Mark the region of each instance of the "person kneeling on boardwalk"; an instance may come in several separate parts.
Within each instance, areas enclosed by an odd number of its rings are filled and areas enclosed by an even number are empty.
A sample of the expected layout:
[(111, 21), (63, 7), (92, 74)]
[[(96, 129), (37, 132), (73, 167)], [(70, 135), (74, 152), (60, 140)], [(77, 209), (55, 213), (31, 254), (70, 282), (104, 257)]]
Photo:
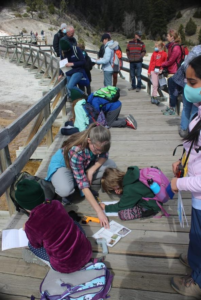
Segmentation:
[(153, 174), (154, 181), (162, 183), (164, 187), (168, 186), (169, 181), (165, 175), (158, 169), (154, 167), (141, 169), (141, 170), (136, 166), (128, 167), (127, 172), (123, 172), (117, 169), (107, 168), (104, 173), (101, 181), (103, 190), (108, 194), (112, 191), (121, 196), (120, 197), (120, 201), (115, 204), (106, 205), (103, 203), (100, 204), (101, 208), (106, 212), (118, 212), (120, 219), (125, 220), (129, 220), (146, 217), (157, 214), (161, 209), (167, 217), (168, 215), (163, 208), (161, 202), (166, 202), (169, 198), (165, 192), (163, 188), (161, 188), (163, 195), (163, 199), (157, 201), (157, 195), (153, 193), (153, 192), (149, 186), (147, 178), (152, 178), (151, 175)]
[(74, 222), (60, 202), (57, 200), (45, 200), (44, 192), (39, 183), (33, 180), (24, 179), (18, 183), (16, 192), (15, 193), (16, 200), (20, 206), (26, 210), (29, 214), (29, 218), (24, 227), (29, 243), (29, 249), (23, 249), (23, 257), (25, 261), (42, 265), (47, 264), (55, 270), (62, 273), (71, 273), (79, 270), (90, 261), (92, 254), (92, 250), (90, 241), (86, 237), (82, 228), (79, 224)]
[(72, 135), (63, 143), (62, 148), (57, 151), (52, 157), (48, 169), (46, 180), (51, 181), (57, 194), (63, 198), (64, 205), (69, 199), (65, 198), (73, 194), (77, 185), (96, 212), (100, 221), (101, 226), (108, 228), (109, 226), (108, 220), (106, 216), (99, 206), (90, 189), (91, 184), (100, 184), (103, 173), (107, 167), (116, 167), (116, 164), (112, 160), (108, 159), (108, 152), (110, 148), (111, 140), (110, 131), (97, 123), (92, 123), (85, 131), (79, 132)]

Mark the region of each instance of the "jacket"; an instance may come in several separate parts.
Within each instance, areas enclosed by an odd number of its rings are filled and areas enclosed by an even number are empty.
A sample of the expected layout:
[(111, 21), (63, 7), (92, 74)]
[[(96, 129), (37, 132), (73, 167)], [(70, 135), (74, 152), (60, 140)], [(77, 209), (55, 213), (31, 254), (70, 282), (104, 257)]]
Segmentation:
[[(201, 133), (199, 136), (198, 143), (192, 147), (189, 157), (188, 162), (188, 177), (178, 178), (177, 181), (177, 186), (178, 190), (190, 191), (192, 193), (193, 203), (192, 201), (192, 206), (196, 208), (200, 207), (199, 209), (201, 210), (201, 150), (197, 151), (195, 150), (201, 147)], [(198, 108), (198, 116), (192, 120), (190, 124), (189, 125), (189, 130), (190, 132), (201, 119), (201, 104)], [(188, 153), (191, 143), (192, 142), (184, 142), (184, 147), (186, 151), (186, 153)]]
[(113, 72), (113, 68), (112, 66), (113, 60), (114, 50), (113, 50), (108, 46), (111, 45), (114, 43), (113, 40), (108, 41), (105, 45), (104, 50), (105, 48), (104, 56), (102, 58), (98, 59), (96, 63), (98, 64), (102, 64), (102, 67), (103, 71)]
[[(167, 44), (168, 52), (168, 56), (167, 61), (162, 64), (162, 68), (167, 68), (169, 74), (174, 74), (176, 73), (178, 69), (178, 65), (181, 61), (182, 57), (182, 53), (181, 46), (175, 43), (169, 43)], [(176, 44), (176, 46), (173, 45)]]
[(140, 40), (138, 39), (134, 39), (130, 41), (129, 42), (127, 46), (126, 52), (129, 62), (142, 62), (143, 60), (143, 58), (146, 52), (145, 44)]
[(44, 247), (50, 259), (51, 266), (57, 271), (63, 273), (71, 273), (80, 270), (90, 260), (92, 253), (91, 243), (81, 231), (59, 201), (54, 200), (49, 203), (44, 203), (37, 206), (31, 211), (29, 218), (25, 225), (25, 231), (31, 245), (35, 248), (39, 248)]
[(60, 51), (59, 42), (61, 38), (65, 36), (65, 34), (61, 31), (63, 30), (59, 30), (54, 36), (53, 43), (53, 47), (57, 55), (57, 57), (60, 57)]
[(164, 51), (162, 51), (158, 52), (154, 51), (151, 57), (150, 64), (149, 63), (148, 73), (151, 73), (151, 71), (154, 71), (155, 67), (159, 67), (161, 70), (161, 67), (162, 63), (166, 61), (167, 59), (167, 53)]
[(77, 102), (74, 108), (75, 114), (75, 118), (74, 127), (76, 127), (78, 128), (80, 132), (86, 129), (89, 124), (89, 119), (82, 105), (86, 103), (86, 100), (84, 99)]
[(142, 200), (142, 197), (148, 198), (152, 198), (155, 196), (151, 189), (146, 186), (141, 182), (139, 180), (139, 168), (136, 166), (132, 167), (129, 167), (123, 179), (123, 192), (121, 196), (120, 201), (115, 204), (106, 205), (105, 207), (105, 211), (108, 212), (116, 212), (130, 208), (132, 208), (137, 205), (141, 205), (140, 206), (149, 210), (153, 210), (157, 213), (160, 209), (157, 204), (155, 200), (151, 200), (147, 201), (146, 200)]
[(107, 114), (107, 112), (112, 111), (120, 107), (122, 103), (118, 100), (114, 102), (111, 102), (103, 98), (99, 97), (94, 97), (92, 92), (92, 94), (90, 94), (87, 100), (87, 102), (89, 102), (99, 113), (101, 110), (103, 111), (106, 116)]

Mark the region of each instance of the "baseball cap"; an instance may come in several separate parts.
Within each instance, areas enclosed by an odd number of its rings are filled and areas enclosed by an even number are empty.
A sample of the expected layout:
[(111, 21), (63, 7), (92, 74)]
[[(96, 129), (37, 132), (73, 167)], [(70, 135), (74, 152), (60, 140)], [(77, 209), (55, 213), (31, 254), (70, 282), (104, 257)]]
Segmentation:
[(142, 32), (140, 31), (136, 31), (135, 34), (141, 37), (142, 36)]
[(62, 23), (60, 28), (61, 30), (67, 27), (66, 23)]
[(110, 41), (111, 37), (110, 34), (106, 33), (104, 33), (101, 38), (101, 42), (103, 42), (104, 39), (109, 39)]

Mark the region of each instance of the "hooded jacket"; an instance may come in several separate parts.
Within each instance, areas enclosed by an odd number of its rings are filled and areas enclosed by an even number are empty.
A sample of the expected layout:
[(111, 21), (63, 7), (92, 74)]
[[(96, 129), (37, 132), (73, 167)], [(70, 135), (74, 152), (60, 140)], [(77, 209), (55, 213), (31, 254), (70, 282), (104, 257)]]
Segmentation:
[(112, 50), (109, 46), (113, 45), (114, 41), (112, 40), (108, 41), (105, 45), (104, 50), (105, 48), (104, 56), (101, 58), (97, 60), (97, 64), (102, 64), (102, 67), (103, 71), (113, 72), (113, 68), (112, 66), (113, 60), (114, 50)]
[(160, 209), (157, 204), (155, 200), (151, 200), (147, 201), (146, 200), (142, 200), (142, 197), (148, 198), (152, 198), (155, 196), (151, 189), (146, 186), (141, 182), (139, 180), (139, 169), (136, 165), (132, 167), (128, 167), (127, 171), (123, 179), (123, 192), (121, 196), (120, 201), (115, 204), (106, 205), (105, 207), (105, 211), (108, 212), (117, 212), (125, 209), (132, 208), (137, 205), (141, 205), (140, 206), (149, 210), (153, 210), (157, 213)]
[(162, 64), (162, 68), (167, 68), (169, 74), (174, 74), (176, 73), (178, 69), (178, 65), (181, 61), (182, 57), (182, 53), (181, 46), (175, 43), (171, 43), (173, 42), (167, 44), (168, 51), (168, 56), (167, 61)]

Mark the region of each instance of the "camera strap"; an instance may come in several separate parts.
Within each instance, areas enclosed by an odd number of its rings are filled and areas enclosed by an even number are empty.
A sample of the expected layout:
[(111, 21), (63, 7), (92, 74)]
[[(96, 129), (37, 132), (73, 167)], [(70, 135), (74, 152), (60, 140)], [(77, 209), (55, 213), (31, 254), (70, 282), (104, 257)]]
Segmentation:
[[(194, 140), (193, 140), (190, 147), (188, 152), (184, 163), (183, 167), (184, 169), (186, 165), (191, 151), (194, 143)], [(183, 146), (183, 144), (179, 144), (174, 150), (173, 152), (173, 156), (174, 156), (178, 147)], [(182, 158), (185, 152), (185, 149), (183, 147), (183, 151), (182, 156)]]

